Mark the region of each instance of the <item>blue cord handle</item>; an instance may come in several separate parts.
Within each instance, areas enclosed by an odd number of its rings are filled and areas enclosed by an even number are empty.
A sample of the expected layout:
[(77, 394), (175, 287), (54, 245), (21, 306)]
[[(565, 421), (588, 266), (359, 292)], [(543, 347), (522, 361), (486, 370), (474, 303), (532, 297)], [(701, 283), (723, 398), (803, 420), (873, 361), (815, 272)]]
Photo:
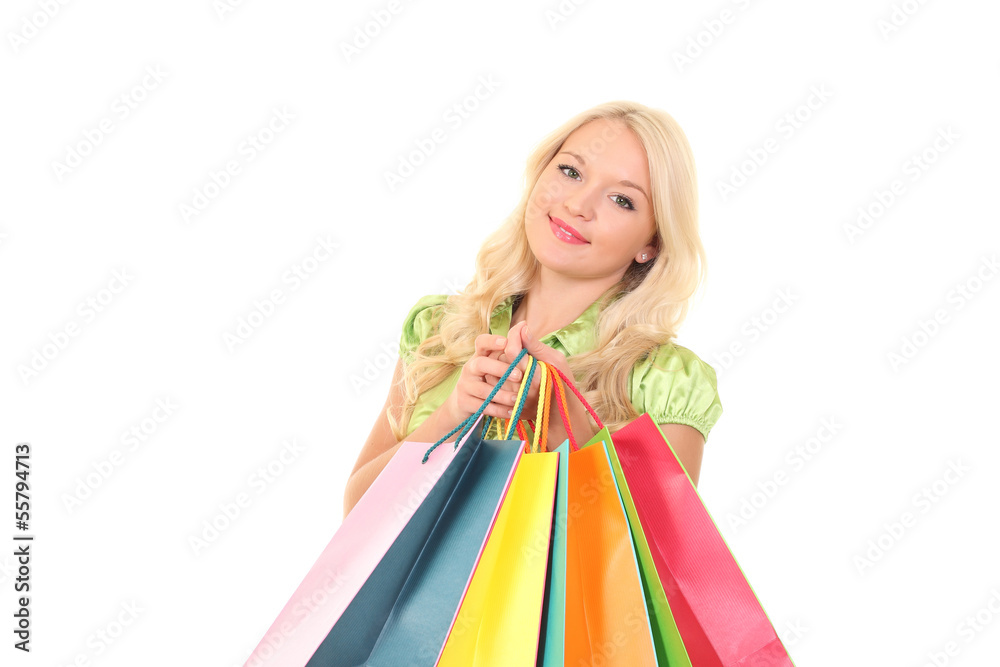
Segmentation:
[[(515, 407), (514, 413), (511, 418), (511, 422), (516, 424), (519, 419), (527, 399), (528, 392), (534, 374), (539, 365), (536, 359), (536, 363), (532, 363), (526, 379), (526, 389), (523, 391), (521, 399)], [(513, 434), (516, 431), (512, 431)], [(508, 439), (514, 439), (513, 437)]]
[[(527, 391), (522, 393), (520, 401), (516, 405), (512, 416), (511, 421), (515, 423), (519, 420), (524, 406), (527, 400)], [(526, 380), (528, 388), (538, 367), (537, 362), (530, 365)], [(488, 433), (493, 418), (488, 416), (484, 419), (483, 432)], [(456, 439), (455, 446), (456, 450), (461, 437)], [(512, 440), (515, 438), (511, 437), (507, 440)], [(470, 421), (468, 418), (466, 421)]]
[[(457, 432), (461, 431), (455, 442), (455, 448), (457, 449), (458, 444), (479, 418), (501, 388), (506, 382), (516, 366), (527, 353), (527, 349), (523, 348), (511, 363), (508, 368), (499, 380), (492, 391), (475, 413), (466, 419), (430, 447), (422, 459), (422, 463), (426, 463), (431, 452)], [(521, 399), (521, 403), (517, 408), (517, 413), (513, 418), (519, 417), (525, 399)], [(529, 387), (536, 363), (528, 374)], [(524, 391), (524, 397), (526, 398), (528, 391)]]

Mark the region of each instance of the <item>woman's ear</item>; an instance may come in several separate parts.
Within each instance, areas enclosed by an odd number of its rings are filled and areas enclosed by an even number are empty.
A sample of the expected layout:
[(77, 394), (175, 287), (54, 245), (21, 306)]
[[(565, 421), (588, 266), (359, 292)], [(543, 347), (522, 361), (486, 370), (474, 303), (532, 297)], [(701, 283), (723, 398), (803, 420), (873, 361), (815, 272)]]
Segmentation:
[(647, 245), (640, 249), (635, 258), (635, 261), (641, 264), (653, 260), (658, 255), (659, 247), (658, 239), (655, 235), (652, 240)]

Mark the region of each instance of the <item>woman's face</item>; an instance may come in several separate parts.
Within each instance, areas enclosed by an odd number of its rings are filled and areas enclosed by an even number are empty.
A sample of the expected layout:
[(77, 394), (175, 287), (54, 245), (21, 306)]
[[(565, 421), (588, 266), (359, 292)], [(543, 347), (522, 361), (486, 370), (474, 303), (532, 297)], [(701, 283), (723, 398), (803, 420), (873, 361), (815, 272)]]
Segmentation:
[(633, 261), (643, 262), (652, 260), (656, 252), (652, 245), (655, 229), (648, 164), (644, 149), (635, 136), (622, 122), (600, 119), (589, 122), (573, 132), (543, 171), (530, 195), (525, 218), (525, 229), (530, 249), (544, 268), (571, 278), (606, 281), (608, 287), (618, 282)]

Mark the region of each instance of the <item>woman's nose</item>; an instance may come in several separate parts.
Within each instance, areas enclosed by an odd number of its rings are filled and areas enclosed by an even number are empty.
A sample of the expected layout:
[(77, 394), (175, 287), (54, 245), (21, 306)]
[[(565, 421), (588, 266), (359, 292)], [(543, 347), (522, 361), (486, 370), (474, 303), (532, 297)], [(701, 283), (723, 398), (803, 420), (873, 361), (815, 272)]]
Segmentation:
[(576, 189), (565, 198), (564, 204), (568, 212), (574, 215), (578, 215), (588, 219), (592, 218), (594, 207), (594, 198), (599, 195), (595, 190), (585, 187), (581, 187)]

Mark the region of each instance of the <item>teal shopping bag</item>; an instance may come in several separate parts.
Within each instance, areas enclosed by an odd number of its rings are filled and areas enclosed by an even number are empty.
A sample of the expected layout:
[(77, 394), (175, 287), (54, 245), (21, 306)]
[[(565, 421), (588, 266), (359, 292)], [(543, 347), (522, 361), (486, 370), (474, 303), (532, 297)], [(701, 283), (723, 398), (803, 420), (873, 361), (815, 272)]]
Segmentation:
[(360, 665), (433, 665), (444, 642), (523, 450), (523, 441), (483, 440), (481, 421), (464, 447), (471, 453), (455, 485), (449, 489), (444, 484), (440, 491), (446, 498), (429, 494), (407, 526), (308, 662), (306, 667), (354, 667)]
[(561, 667), (564, 663), (566, 583), (567, 517), (568, 464), (569, 444), (567, 441), (553, 450), (560, 454), (558, 467), (552, 535), (550, 540), (549, 567), (546, 584), (546, 591), (541, 628), (539, 650), (543, 667)]
[[(471, 430), (463, 449), (468, 450), (467, 460), (454, 486), (437, 485), (428, 497), (311, 658), (305, 667), (330, 667), (434, 665), (444, 645), (502, 503), (525, 449), (523, 440), (485, 440), (490, 420), (481, 414), (517, 364), (513, 362), (477, 413), (432, 446), (425, 456), (459, 430), (458, 442)], [(515, 410), (515, 423), (523, 407), (525, 395)], [(450, 467), (457, 470), (457, 459)], [(525, 380), (530, 384), (532, 373)]]

